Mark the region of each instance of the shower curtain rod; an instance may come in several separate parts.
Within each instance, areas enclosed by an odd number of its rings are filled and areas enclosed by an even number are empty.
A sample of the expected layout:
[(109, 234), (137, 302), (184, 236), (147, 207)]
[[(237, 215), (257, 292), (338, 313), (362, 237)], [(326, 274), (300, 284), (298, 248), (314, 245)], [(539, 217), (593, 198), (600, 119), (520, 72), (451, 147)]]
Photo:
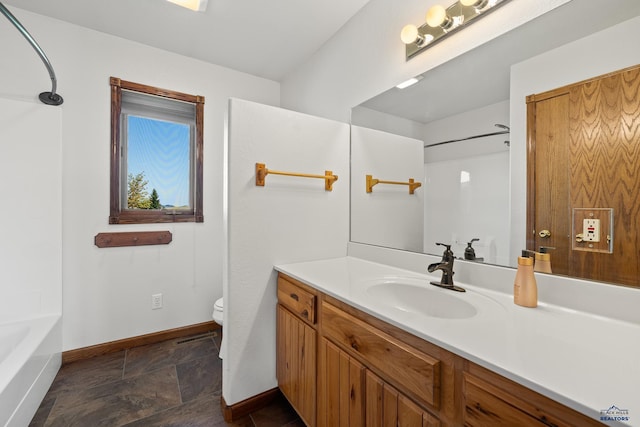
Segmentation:
[(424, 145), (424, 148), (428, 148), (451, 143), (464, 141), (474, 139), (492, 136), (506, 134), (510, 134), (510, 130), (509, 126), (498, 124), (493, 125), (504, 129), (506, 130), (489, 133), (475, 135), (459, 139), (450, 140), (431, 144)]
[(28, 41), (40, 57), (48, 71), (52, 82), (52, 90), (49, 92), (43, 92), (39, 94), (40, 101), (48, 105), (60, 105), (64, 102), (63, 97), (56, 93), (57, 80), (53, 69), (49, 60), (44, 52), (35, 40), (30, 34), (11, 12), (0, 2), (0, 11), (19, 31)]

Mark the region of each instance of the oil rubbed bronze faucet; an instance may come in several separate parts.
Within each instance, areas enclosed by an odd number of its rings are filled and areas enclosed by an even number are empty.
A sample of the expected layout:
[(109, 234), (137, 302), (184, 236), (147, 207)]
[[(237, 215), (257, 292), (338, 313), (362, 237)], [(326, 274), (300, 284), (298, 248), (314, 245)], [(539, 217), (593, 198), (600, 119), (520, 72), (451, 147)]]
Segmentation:
[(445, 248), (441, 262), (430, 264), (427, 270), (431, 273), (437, 270), (442, 270), (442, 275), (440, 282), (431, 281), (430, 284), (440, 287), (460, 292), (465, 292), (465, 289), (454, 285), (453, 278), (454, 273), (453, 269), (454, 259), (454, 255), (451, 250), (451, 246), (443, 243), (436, 243), (436, 245), (444, 246)]

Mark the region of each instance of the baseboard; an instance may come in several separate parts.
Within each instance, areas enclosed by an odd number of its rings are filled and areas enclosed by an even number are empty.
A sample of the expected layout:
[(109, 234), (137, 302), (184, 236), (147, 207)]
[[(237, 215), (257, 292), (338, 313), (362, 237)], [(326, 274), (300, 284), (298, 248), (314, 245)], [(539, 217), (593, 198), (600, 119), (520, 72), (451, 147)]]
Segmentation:
[(131, 348), (177, 338), (200, 334), (221, 329), (220, 325), (213, 321), (209, 321), (201, 323), (173, 329), (161, 331), (124, 339), (109, 342), (63, 352), (62, 355), (62, 365), (72, 362), (86, 359)]
[(280, 395), (280, 390), (276, 386), (276, 388), (269, 390), (257, 395), (244, 400), (233, 405), (227, 405), (223, 397), (221, 397), (221, 406), (223, 415), (225, 422), (230, 423), (243, 417), (248, 415), (253, 412), (266, 406)]

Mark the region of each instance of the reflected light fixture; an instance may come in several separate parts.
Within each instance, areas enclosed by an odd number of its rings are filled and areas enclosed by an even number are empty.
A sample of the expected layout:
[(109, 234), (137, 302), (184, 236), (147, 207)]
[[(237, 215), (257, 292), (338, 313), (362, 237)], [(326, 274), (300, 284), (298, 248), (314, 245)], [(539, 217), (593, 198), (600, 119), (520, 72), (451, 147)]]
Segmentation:
[(175, 4), (189, 9), (195, 11), (203, 12), (207, 9), (208, 0), (166, 0)]
[(399, 89), (404, 89), (413, 85), (417, 83), (424, 78), (423, 77), (422, 75), (418, 75), (420, 76), (413, 77), (395, 86)]
[(459, 30), (473, 21), (477, 18), (486, 14), (511, 0), (459, 0), (446, 8), (441, 5), (433, 5), (427, 12), (425, 18), (425, 23), (418, 27), (411, 24), (404, 26), (401, 32), (401, 40), (406, 46), (406, 58), (407, 60), (420, 53), (426, 49), (447, 36)]

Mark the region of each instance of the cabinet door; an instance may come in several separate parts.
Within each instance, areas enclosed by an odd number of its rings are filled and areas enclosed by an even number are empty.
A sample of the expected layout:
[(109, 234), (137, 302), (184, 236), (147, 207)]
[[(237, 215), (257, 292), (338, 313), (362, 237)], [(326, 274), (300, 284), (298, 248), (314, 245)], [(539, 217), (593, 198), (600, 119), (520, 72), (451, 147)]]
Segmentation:
[(367, 427), (440, 427), (440, 422), (436, 417), (421, 409), (418, 405), (370, 371), (366, 371), (366, 423)]
[(354, 427), (365, 426), (365, 405), (364, 401), (365, 389), (365, 370), (364, 366), (324, 338), (321, 338), (318, 360), (318, 412), (317, 416), (318, 426), (327, 427)]
[(305, 323), (293, 315), (288, 311), (278, 304), (277, 313), (277, 375), (279, 388), (296, 410), (307, 426), (315, 427), (316, 379), (316, 342), (317, 332)]

